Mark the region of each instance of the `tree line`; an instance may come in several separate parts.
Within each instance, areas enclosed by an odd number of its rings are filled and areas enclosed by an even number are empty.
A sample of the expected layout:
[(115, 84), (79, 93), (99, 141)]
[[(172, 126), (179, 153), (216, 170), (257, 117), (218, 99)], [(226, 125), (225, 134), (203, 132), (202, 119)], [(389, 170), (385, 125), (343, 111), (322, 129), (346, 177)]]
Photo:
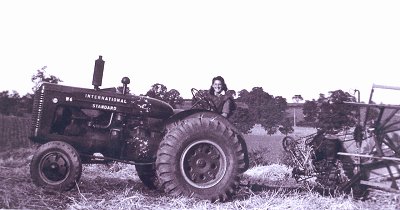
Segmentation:
[(304, 121), (298, 123), (303, 126), (319, 128), (325, 130), (334, 130), (346, 128), (354, 127), (360, 118), (367, 118), (367, 124), (378, 118), (378, 110), (375, 108), (371, 108), (368, 116), (365, 116), (365, 113), (362, 113), (360, 107), (345, 102), (357, 102), (356, 98), (352, 95), (339, 89), (334, 91), (330, 91), (328, 96), (323, 95), (325, 94), (320, 94), (318, 99), (307, 100), (303, 105), (303, 109)]
[[(255, 124), (259, 124), (265, 129), (268, 134), (282, 133), (286, 135), (293, 132), (293, 123), (294, 118), (288, 116), (286, 112), (288, 105), (287, 100), (281, 96), (274, 96), (265, 91), (262, 87), (255, 87), (249, 91), (244, 89), (237, 93), (236, 101), (246, 105), (248, 107), (237, 107), (230, 119), (242, 132), (249, 133)], [(341, 90), (330, 91), (328, 97), (321, 93), (318, 99), (307, 100), (303, 105), (303, 110), (304, 120), (296, 123), (299, 126), (303, 126), (327, 129), (336, 129), (354, 126), (356, 122), (357, 113), (357, 107), (344, 103), (347, 102), (356, 102), (355, 97), (348, 93)], [(21, 97), (16, 91), (4, 91), (0, 93), (0, 113), (4, 115), (11, 115), (20, 116), (31, 113), (34, 93), (29, 93)], [(145, 95), (154, 98), (159, 99), (168, 103), (174, 108), (182, 104), (184, 100), (181, 96), (179, 91), (175, 89), (169, 89), (164, 85), (160, 83), (155, 83)], [(46, 74), (46, 66), (36, 71), (37, 72), (30, 78), (33, 83), (32, 92), (38, 88), (42, 82), (47, 82), (57, 84), (62, 81), (59, 77), (52, 75)], [(295, 95), (292, 99), (297, 102), (304, 99), (299, 95)], [(228, 93), (236, 96), (235, 90)], [(117, 91), (121, 89), (121, 87), (117, 87)]]

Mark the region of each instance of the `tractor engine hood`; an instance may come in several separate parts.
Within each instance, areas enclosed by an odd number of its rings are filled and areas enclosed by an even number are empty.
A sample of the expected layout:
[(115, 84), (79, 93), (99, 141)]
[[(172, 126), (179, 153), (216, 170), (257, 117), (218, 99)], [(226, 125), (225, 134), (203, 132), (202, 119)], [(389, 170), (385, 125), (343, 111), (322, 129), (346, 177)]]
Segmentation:
[(149, 117), (160, 118), (165, 119), (173, 115), (174, 113), (172, 106), (167, 103), (163, 101), (145, 96), (133, 96), (133, 99), (138, 101), (137, 102), (133, 107), (137, 109), (139, 105), (139, 109), (143, 109), (143, 113), (148, 115)]
[(151, 98), (146, 96), (124, 95), (109, 91), (96, 90), (90, 89), (73, 87), (53, 84), (48, 83), (44, 83), (41, 87), (37, 94), (43, 94), (42, 98), (50, 101), (51, 104), (58, 105), (63, 105), (82, 108), (125, 113), (134, 116), (153, 117), (151, 118), (166, 119), (173, 115), (174, 112), (172, 107), (167, 103), (157, 99)]

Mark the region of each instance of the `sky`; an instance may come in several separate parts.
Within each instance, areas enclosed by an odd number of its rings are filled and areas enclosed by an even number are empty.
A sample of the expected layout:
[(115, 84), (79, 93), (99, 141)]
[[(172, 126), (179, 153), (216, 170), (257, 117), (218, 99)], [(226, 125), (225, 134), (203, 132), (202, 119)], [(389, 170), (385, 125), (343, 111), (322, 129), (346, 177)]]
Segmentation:
[[(355, 88), (361, 91), (361, 101), (367, 101), (372, 84), (400, 86), (400, 1), (353, 1), (349, 0), (321, 1), (217, 1), (99, 1), (31, 1), (5, 0), (0, 2), (0, 90), (16, 90), (22, 95), (30, 91), (33, 84), (30, 79), (37, 69), (47, 66), (47, 72), (62, 78), (64, 85), (92, 88), (91, 82), (95, 59), (101, 54), (105, 63), (103, 88), (119, 86), (122, 77), (127, 76), (131, 79), (130, 90), (136, 94), (145, 94), (154, 83), (162, 83), (169, 89), (177, 89), (185, 99), (191, 97), (190, 88), (209, 89), (212, 78), (219, 75), (224, 77), (229, 88), (238, 91), (258, 87), (275, 96), (284, 96), (290, 103), (294, 95), (301, 94), (305, 100), (317, 99), (320, 93), (340, 89), (353, 93)], [(400, 92), (387, 91), (378, 96), (377, 102), (400, 104)]]

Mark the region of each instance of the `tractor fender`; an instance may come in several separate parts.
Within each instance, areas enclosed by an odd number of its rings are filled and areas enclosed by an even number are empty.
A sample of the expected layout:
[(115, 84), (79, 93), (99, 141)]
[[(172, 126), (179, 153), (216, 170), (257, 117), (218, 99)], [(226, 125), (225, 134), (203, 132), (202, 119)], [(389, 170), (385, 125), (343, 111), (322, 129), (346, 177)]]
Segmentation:
[(235, 133), (242, 135), (241, 131), (240, 131), (226, 118), (221, 115), (211, 111), (195, 109), (189, 109), (191, 110), (187, 110), (181, 111), (176, 113), (166, 120), (166, 123), (167, 127), (171, 124), (176, 124), (176, 123), (185, 119), (198, 117), (201, 118), (213, 118), (218, 120), (222, 122), (226, 125), (230, 127)]

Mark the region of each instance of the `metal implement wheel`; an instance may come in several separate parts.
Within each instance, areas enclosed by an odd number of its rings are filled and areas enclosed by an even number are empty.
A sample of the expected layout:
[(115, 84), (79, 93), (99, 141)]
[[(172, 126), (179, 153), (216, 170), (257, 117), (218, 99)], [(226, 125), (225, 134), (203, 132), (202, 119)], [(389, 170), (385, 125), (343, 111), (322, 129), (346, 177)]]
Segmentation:
[(294, 149), (296, 145), (294, 144), (296, 144), (296, 140), (292, 137), (288, 136), (285, 136), (282, 141), (282, 146), (285, 151), (288, 152)]
[(44, 188), (54, 190), (61, 191), (65, 191), (69, 190), (74, 187), (79, 180), (81, 175), (82, 170), (82, 166), (79, 154), (72, 146), (64, 142), (57, 141), (53, 141), (45, 144), (39, 147), (32, 159), (30, 166), (30, 171), (32, 179), (35, 184)]

